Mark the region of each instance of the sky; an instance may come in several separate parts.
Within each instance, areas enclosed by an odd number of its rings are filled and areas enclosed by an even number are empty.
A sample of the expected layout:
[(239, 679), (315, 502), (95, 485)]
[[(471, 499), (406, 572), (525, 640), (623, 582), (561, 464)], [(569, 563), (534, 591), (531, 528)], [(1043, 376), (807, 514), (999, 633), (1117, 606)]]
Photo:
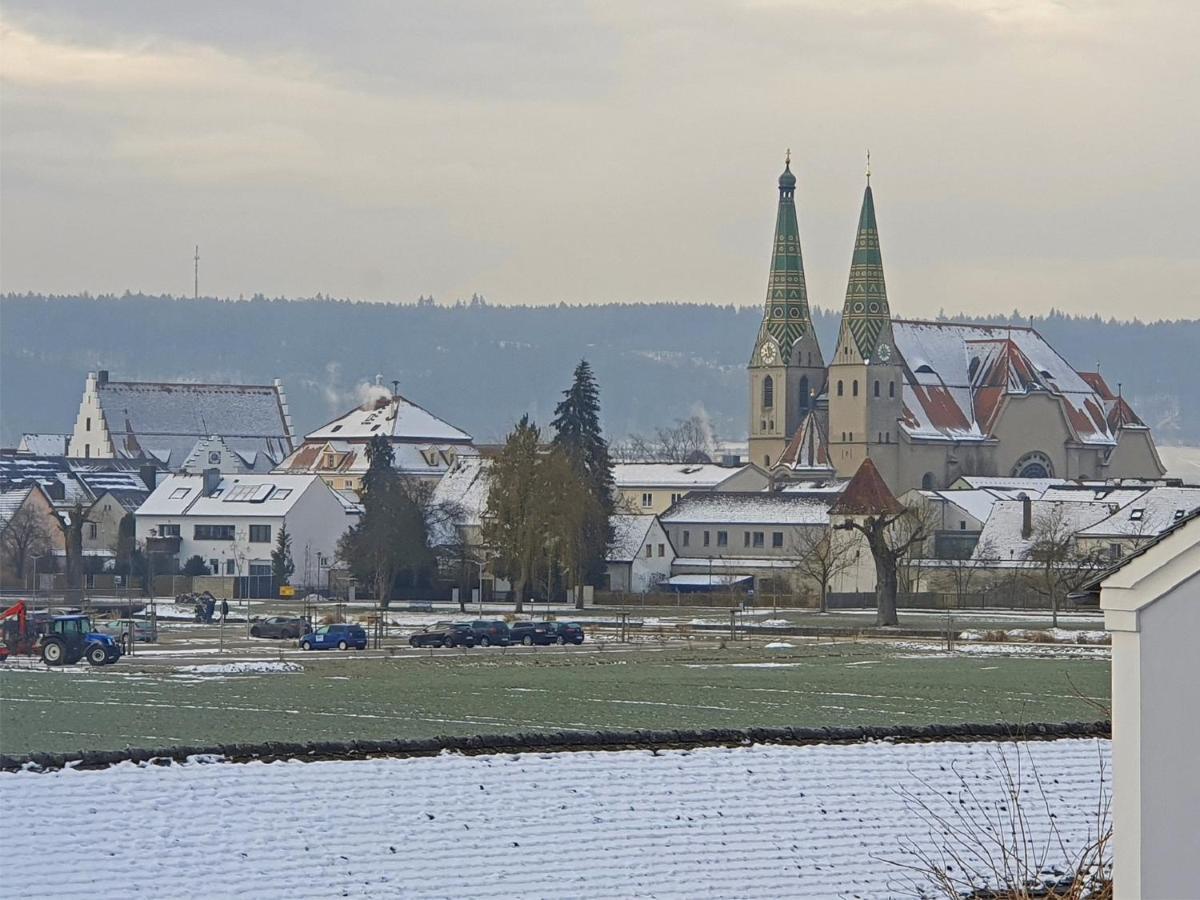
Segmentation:
[(331, 296), (409, 302), (425, 294), (447, 303), (479, 293), (495, 304), (668, 300), (759, 305), (765, 294), (779, 173), (790, 147), (811, 303), (841, 306), (869, 151), (890, 301), (896, 315), (1049, 311), (1147, 319), (1197, 316), (1200, 263), (1196, 226), (1200, 4), (1185, 0), (860, 0), (690, 0), (343, 2), (5, 0), (0, 23), (0, 291), (193, 293), (193, 246), (199, 245), (201, 295)]

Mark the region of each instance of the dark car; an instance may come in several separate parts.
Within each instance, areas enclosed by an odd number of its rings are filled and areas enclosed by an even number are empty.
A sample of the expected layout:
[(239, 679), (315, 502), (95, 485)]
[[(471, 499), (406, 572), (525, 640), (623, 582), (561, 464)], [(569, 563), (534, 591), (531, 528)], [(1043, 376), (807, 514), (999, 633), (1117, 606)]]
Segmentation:
[(251, 637), (285, 639), (296, 639), (313, 630), (310, 624), (305, 618), (295, 617), (274, 616), (256, 621), (251, 626), (250, 633)]
[(578, 645), (584, 643), (584, 630), (580, 624), (572, 622), (551, 623), (556, 625), (555, 643), (560, 644), (572, 643)]
[(469, 624), (437, 623), (413, 634), (409, 639), (410, 645), (414, 647), (452, 647), (456, 646), (473, 647), (476, 643), (474, 633)]
[(476, 620), (470, 623), (477, 644), (484, 647), (494, 645), (507, 647), (510, 643), (510, 629), (504, 621), (498, 620)]
[(540, 621), (520, 621), (514, 623), (510, 629), (510, 642), (527, 646), (534, 645), (546, 645), (555, 643), (558, 632), (555, 623)]
[(365, 650), (367, 646), (367, 635), (365, 630), (361, 625), (345, 624), (322, 625), (314, 632), (304, 635), (299, 642), (300, 648), (304, 650), (319, 650), (335, 648), (341, 650), (346, 650), (352, 648), (359, 650)]

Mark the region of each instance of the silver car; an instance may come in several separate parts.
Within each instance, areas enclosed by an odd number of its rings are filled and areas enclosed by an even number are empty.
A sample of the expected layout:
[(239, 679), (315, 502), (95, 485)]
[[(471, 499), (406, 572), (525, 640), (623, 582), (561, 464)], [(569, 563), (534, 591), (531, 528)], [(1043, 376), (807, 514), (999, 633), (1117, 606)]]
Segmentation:
[(137, 643), (157, 642), (158, 638), (157, 631), (149, 623), (131, 619), (118, 619), (98, 623), (98, 630), (111, 635), (123, 643), (127, 641), (129, 633), (132, 627), (134, 638)]

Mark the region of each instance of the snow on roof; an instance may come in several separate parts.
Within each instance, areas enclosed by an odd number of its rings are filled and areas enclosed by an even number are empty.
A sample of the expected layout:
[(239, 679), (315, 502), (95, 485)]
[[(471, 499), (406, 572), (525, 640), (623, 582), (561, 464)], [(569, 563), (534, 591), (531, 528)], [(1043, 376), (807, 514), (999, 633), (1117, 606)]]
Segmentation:
[(740, 557), (677, 557), (673, 563), (673, 567), (684, 568), (696, 568), (715, 571), (730, 571), (746, 573), (746, 570), (773, 569), (793, 569), (796, 561), (786, 558)]
[(37, 433), (25, 433), (22, 437), (17, 449), (21, 453), (46, 456), (66, 456), (71, 434)]
[(656, 519), (654, 515), (622, 515), (610, 516), (610, 525), (613, 535), (607, 554), (607, 562), (629, 562), (638, 556)]
[(62, 485), (63, 499), (52, 499), (56, 506), (69, 506), (79, 503), (88, 506), (95, 500), (95, 496), (75, 473), (69, 460), (60, 456), (43, 456), (7, 452), (0, 454), (0, 486), (9, 487), (37, 483), (52, 491), (56, 485)]
[(1141, 492), (1138, 496), (1123, 503), (1119, 509), (1106, 518), (1080, 532), (1079, 537), (1151, 537), (1161, 533), (1200, 508), (1200, 487), (1171, 487), (1163, 486)]
[[(88, 865), (41, 866), (36, 878), (7, 879), (7, 897), (95, 895), (97, 885), (129, 883), (131, 860), (138, 860), (137, 886), (153, 897), (231, 896), (294, 897), (328, 894), (332, 884), (354, 896), (467, 897), (486, 899), (566, 895), (583, 900), (616, 897), (884, 897), (917, 892), (897, 887), (914, 849), (938, 859), (945, 839), (917, 811), (921, 803), (937, 814), (1004, 818), (1009, 786), (1002, 771), (1023, 773), (1018, 789), (1033, 789), (1038, 798), (1023, 808), (1022, 833), (1029, 845), (1046, 850), (1045, 865), (1068, 868), (1070, 853), (1095, 841), (1096, 812), (1111, 800), (1111, 742), (1076, 739), (1014, 743), (954, 742), (794, 746), (764, 745), (677, 750), (463, 755), (261, 764), (194, 763), (0, 774), (6, 799), (13, 809), (53, 809), (55, 816), (30, 816), (4, 832), (10, 859), (80, 859)], [(123, 832), (121, 854), (111, 852), (112, 830), (92, 826), (97, 808), (113, 821), (159, 823)], [(186, 821), (189, 836), (212, 836), (212, 844), (164, 839), (164, 830)], [(297, 803), (297, 796), (331, 798), (329, 802)]]
[(486, 506), (491, 483), (491, 472), (492, 460), (476, 456), (467, 456), (457, 458), (435, 487), (432, 498), (434, 503), (452, 505), (459, 508), (463, 515), (458, 525), (480, 526)]
[(900, 423), (911, 436), (929, 439), (982, 440), (990, 437), (1004, 396), (1043, 392), (1060, 400), (1069, 427), (1079, 442), (1111, 446), (1116, 442), (1108, 421), (1113, 401), (1097, 381), (1084, 378), (1032, 328), (902, 320), (893, 320), (894, 340), (905, 367), (902, 395), (905, 410)]
[(468, 443), (472, 440), (471, 436), (403, 397), (397, 394), (373, 399), (306, 435), (306, 440), (341, 439), (363, 441), (378, 435), (383, 435), (399, 441)]
[(988, 488), (1017, 489), (1039, 497), (1047, 488), (1066, 483), (1066, 479), (1054, 478), (1030, 478), (995, 476), (963, 475), (955, 480), (955, 484), (963, 483), (972, 488)]
[(33, 485), (26, 485), (0, 492), (0, 528), (23, 506), (30, 493), (34, 489)]
[(618, 463), (613, 466), (614, 483), (616, 487), (626, 489), (643, 487), (683, 488), (696, 490), (711, 489), (742, 471), (746, 467), (726, 467), (713, 464), (645, 463)]
[(981, 532), (975, 555), (980, 556), (985, 553), (1003, 560), (1026, 559), (1037, 537), (1039, 525), (1049, 516), (1056, 515), (1061, 516), (1062, 528), (1073, 535), (1111, 515), (1109, 504), (1101, 502), (1076, 502), (1031, 500), (1033, 532), (1029, 537), (1022, 536), (1023, 518), (1023, 500), (1000, 500), (994, 506)]
[(995, 503), (1001, 500), (1016, 500), (1021, 492), (1015, 489), (933, 490), (920, 492), (923, 496), (948, 503), (957, 507), (980, 522), (986, 521)]
[(172, 467), (180, 467), (199, 439), (219, 433), (230, 447), (240, 450), (260, 450), (279, 460), (292, 448), (290, 429), (284, 415), (281, 389), (275, 385), (252, 385), (108, 381), (96, 384), (96, 391), (116, 454), (124, 456), (149, 455)]
[[(284, 473), (314, 473), (361, 476), (370, 468), (365, 442), (321, 441), (308, 441), (279, 464), (273, 471)], [(468, 445), (444, 443), (440, 445), (407, 443), (393, 443), (393, 466), (397, 471), (414, 476), (441, 476), (449, 470), (462, 453), (474, 453), (474, 448)], [(330, 450), (333, 456), (330, 466)]]
[(664, 524), (722, 524), (826, 525), (829, 520), (829, 506), (835, 495), (817, 498), (780, 492), (729, 492), (713, 493), (704, 492), (689, 494), (679, 500), (659, 517)]
[(329, 489), (317, 475), (246, 474), (222, 476), (217, 487), (210, 496), (203, 496), (204, 476), (200, 474), (173, 474), (163, 480), (137, 511), (140, 516), (201, 516), (213, 518), (256, 517), (273, 517), (285, 515), (306, 491), (317, 482), (324, 489)]
[(798, 494), (807, 494), (820, 495), (824, 494), (835, 495), (844, 491), (850, 480), (821, 479), (817, 480), (792, 481), (785, 483), (783, 487), (779, 488), (779, 492)]
[(838, 497), (833, 505), (833, 512), (844, 515), (864, 515), (897, 514), (903, 511), (903, 507), (889, 489), (871, 458), (867, 457), (860, 465), (846, 488)]

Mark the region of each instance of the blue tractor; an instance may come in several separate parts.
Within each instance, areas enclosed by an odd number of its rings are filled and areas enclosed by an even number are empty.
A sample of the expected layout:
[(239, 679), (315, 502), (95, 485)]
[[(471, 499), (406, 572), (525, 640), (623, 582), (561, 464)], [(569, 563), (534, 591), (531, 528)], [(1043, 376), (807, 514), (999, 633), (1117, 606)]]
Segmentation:
[(110, 635), (93, 631), (89, 616), (84, 615), (55, 616), (49, 623), (49, 627), (41, 639), (41, 654), (43, 662), (48, 666), (72, 665), (85, 657), (92, 666), (103, 666), (117, 661), (122, 655), (121, 645)]

